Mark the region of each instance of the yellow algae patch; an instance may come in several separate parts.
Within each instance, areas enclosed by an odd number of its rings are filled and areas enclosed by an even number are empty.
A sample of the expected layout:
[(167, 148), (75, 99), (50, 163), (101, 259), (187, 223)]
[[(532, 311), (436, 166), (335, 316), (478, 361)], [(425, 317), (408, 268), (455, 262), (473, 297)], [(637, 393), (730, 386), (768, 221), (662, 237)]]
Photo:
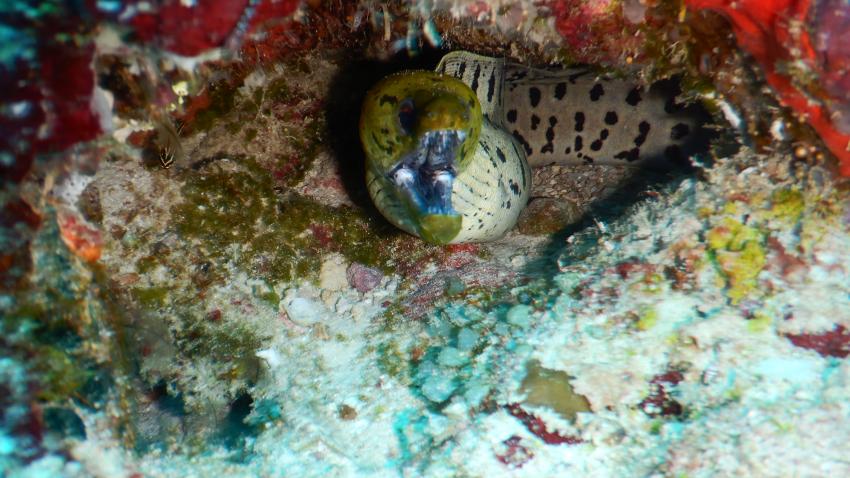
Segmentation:
[(658, 315), (655, 309), (651, 308), (642, 311), (638, 320), (636, 324), (637, 329), (641, 331), (645, 331), (651, 328), (657, 323), (658, 319)]
[(753, 318), (747, 321), (747, 326), (749, 331), (754, 333), (763, 332), (767, 330), (771, 326), (772, 322), (772, 317), (764, 313), (756, 312)]
[(713, 228), (706, 234), (706, 240), (710, 250), (714, 253), (718, 264), (726, 280), (727, 294), (733, 304), (737, 304), (757, 287), (757, 277), (766, 265), (766, 252), (764, 246), (764, 233), (752, 227), (747, 226), (732, 218), (725, 218), (720, 225)]
[(587, 398), (575, 392), (570, 382), (570, 378), (565, 372), (543, 368), (538, 361), (531, 361), (527, 366), (527, 373), (521, 385), (521, 391), (527, 396), (522, 402), (527, 405), (548, 407), (567, 420), (574, 421), (577, 413), (591, 411), (590, 405)]

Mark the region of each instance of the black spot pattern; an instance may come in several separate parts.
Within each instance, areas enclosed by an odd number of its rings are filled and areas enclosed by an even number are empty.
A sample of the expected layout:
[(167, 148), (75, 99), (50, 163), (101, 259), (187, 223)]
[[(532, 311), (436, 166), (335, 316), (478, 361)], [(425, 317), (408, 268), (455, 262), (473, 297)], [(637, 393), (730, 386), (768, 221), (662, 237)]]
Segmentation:
[(637, 147), (640, 147), (646, 140), (650, 130), (650, 124), (646, 121), (641, 121), (638, 126), (639, 130), (639, 135), (635, 138), (634, 142)]
[(511, 178), (509, 181), (509, 187), (513, 194), (519, 196), (520, 194), (520, 189), (517, 183), (515, 183)]
[(581, 151), (583, 147), (583, 140), (581, 135), (577, 135), (575, 138), (574, 143), (574, 148), (577, 153)]
[(557, 100), (559, 100), (563, 99), (566, 93), (567, 87), (567, 86), (566, 82), (560, 82), (556, 85), (555, 89), (554, 96)]
[(554, 143), (555, 133), (554, 128), (557, 123), (557, 118), (554, 116), (550, 116), (548, 122), (549, 122), (549, 126), (546, 131), (545, 135), (548, 142), (541, 148), (541, 154), (550, 153), (554, 153)]
[(473, 75), (473, 79), (471, 84), (470, 86), (473, 91), (477, 94), (478, 90), (480, 73), (481, 73), (481, 65), (477, 63), (475, 71)]
[[(599, 138), (595, 140), (591, 143), (590, 148), (593, 151), (599, 151), (602, 149), (604, 142), (609, 136), (609, 130), (604, 128), (600, 131)], [(592, 163), (592, 158), (591, 161)]]
[(682, 105), (678, 104), (675, 99), (675, 95), (670, 97), (665, 101), (664, 111), (669, 114), (675, 114), (683, 109)]
[(583, 131), (584, 126), (585, 116), (583, 112), (576, 112), (574, 116), (575, 124), (575, 132), (579, 132)]
[(536, 107), (539, 103), (541, 99), (541, 91), (536, 87), (530, 87), (529, 90), (529, 95), (530, 103), (532, 107)]
[(536, 130), (540, 122), (540, 118), (535, 114), (532, 114), (531, 119), (531, 128), (532, 130)]
[(496, 149), (496, 153), (499, 159), (502, 163), (506, 163), (506, 157), (504, 153), (501, 149), (497, 147)]
[(458, 68), (457, 73), (457, 77), (462, 79), (465, 72), (466, 67), (466, 63), (465, 62), (461, 62)]
[(592, 89), (590, 91), (590, 97), (591, 101), (598, 101), (605, 92), (603, 87), (600, 83), (596, 83)]
[(626, 103), (632, 106), (636, 106), (642, 99), (641, 91), (640, 87), (634, 87), (628, 94), (626, 98)]
[(523, 147), (525, 151), (527, 156), (531, 155), (533, 151), (531, 147), (525, 138), (515, 129), (512, 133), (513, 135), (520, 143)]
[(492, 156), (490, 154), (490, 151), (487, 145), (484, 141), (479, 140), (479, 144), (488, 156)]
[(398, 98), (388, 95), (384, 94), (379, 100), (379, 106), (383, 106), (385, 103), (389, 103), (390, 105), (394, 105), (398, 103)]
[(629, 162), (633, 162), (640, 159), (640, 153), (639, 148), (633, 148), (628, 151), (622, 151), (618, 153), (613, 157), (616, 159), (623, 159)]
[(605, 116), (604, 121), (606, 124), (611, 125), (615, 125), (618, 121), (618, 116), (616, 112), (614, 111), (608, 111)]
[(515, 69), (513, 73), (508, 77), (507, 78), (508, 81), (513, 82), (517, 81), (526, 77), (528, 73), (528, 71), (524, 69)]
[(517, 119), (517, 111), (516, 109), (512, 109), (508, 111), (506, 116), (507, 120), (511, 123), (515, 123)]
[(494, 71), (491, 71), (488, 83), (487, 99), (488, 103), (492, 102), (495, 89), (495, 85), (496, 75)]
[(382, 150), (389, 155), (393, 155), (393, 150), (392, 146), (388, 145), (384, 145), (382, 144), (377, 136), (374, 131), (372, 133), (371, 131), (371, 136), (374, 143)]
[(682, 123), (678, 123), (672, 128), (670, 136), (672, 140), (679, 140), (687, 136), (690, 132), (690, 127), (686, 124)]

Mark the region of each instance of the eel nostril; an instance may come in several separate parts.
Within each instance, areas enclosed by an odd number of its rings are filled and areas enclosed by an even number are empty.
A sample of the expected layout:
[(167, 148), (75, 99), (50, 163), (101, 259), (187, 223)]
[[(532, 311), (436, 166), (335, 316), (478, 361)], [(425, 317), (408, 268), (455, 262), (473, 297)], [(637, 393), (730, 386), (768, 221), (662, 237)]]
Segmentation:
[(416, 115), (413, 100), (409, 98), (402, 101), (399, 107), (398, 119), (401, 127), (407, 135), (412, 135), (414, 132), (416, 119)]

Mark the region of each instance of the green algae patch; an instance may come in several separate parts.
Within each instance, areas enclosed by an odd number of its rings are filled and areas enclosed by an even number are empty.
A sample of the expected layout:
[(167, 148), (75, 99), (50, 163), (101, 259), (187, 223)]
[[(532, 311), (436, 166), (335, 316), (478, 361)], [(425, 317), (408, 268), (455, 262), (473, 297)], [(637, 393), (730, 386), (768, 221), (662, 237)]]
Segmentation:
[(718, 225), (707, 232), (706, 241), (725, 279), (727, 288), (727, 294), (732, 304), (737, 304), (757, 289), (757, 277), (766, 265), (765, 233), (753, 227), (747, 226), (736, 220), (727, 217)]
[(257, 379), (261, 369), (261, 361), (255, 354), (261, 347), (265, 339), (252, 330), (248, 324), (238, 321), (223, 323), (213, 323), (194, 318), (183, 318), (184, 328), (176, 336), (183, 358), (190, 361), (195, 358), (207, 358), (218, 364), (226, 364), (225, 371), (217, 376), (218, 380), (252, 383)]
[(395, 234), (386, 235), (386, 229), (374, 224), (372, 219), (355, 208), (327, 206), (295, 193), (281, 193), (273, 172), (265, 169), (253, 158), (241, 156), (212, 158), (198, 167), (184, 172), (183, 202), (172, 207), (173, 227), (182, 239), (192, 244), (191, 248), (204, 259), (218, 264), (231, 263), (255, 278), (263, 279), (270, 284), (289, 281), (298, 278), (316, 281), (323, 254), (333, 252), (341, 253), (350, 261), (387, 270), (391, 261)]
[(38, 393), (40, 399), (48, 401), (62, 401), (75, 394), (86, 383), (93, 373), (80, 366), (80, 359), (56, 347), (44, 346), (38, 348), (35, 356), (34, 369), (41, 375), (40, 379), (43, 384)]
[(288, 79), (284, 77), (278, 77), (270, 82), (266, 88), (264, 96), (273, 102), (287, 102), (291, 100), (292, 95), (292, 91), (288, 85)]
[(145, 274), (149, 272), (161, 263), (156, 256), (145, 256), (141, 258), (136, 261), (136, 269), (139, 274)]
[(526, 367), (526, 375), (521, 384), (521, 391), (527, 396), (523, 401), (525, 405), (548, 407), (569, 421), (574, 421), (578, 413), (591, 411), (590, 404), (586, 397), (575, 392), (570, 382), (570, 377), (563, 371), (545, 369), (539, 362), (531, 360)]
[(264, 292), (255, 292), (254, 296), (259, 299), (265, 302), (274, 308), (277, 308), (279, 304), (281, 299), (279, 295), (272, 289)]
[(410, 365), (408, 356), (402, 351), (396, 342), (391, 341), (381, 344), (378, 348), (378, 366), (391, 377), (397, 380), (405, 381)]
[(195, 131), (206, 131), (212, 128), (219, 121), (233, 111), (236, 101), (236, 97), (240, 84), (232, 85), (225, 81), (212, 83), (207, 86), (206, 95), (202, 100), (207, 103), (206, 107), (197, 112), (191, 125)]
[(141, 306), (147, 309), (154, 309), (162, 307), (167, 303), (170, 290), (168, 287), (157, 286), (159, 287), (139, 288), (132, 289), (132, 294)]

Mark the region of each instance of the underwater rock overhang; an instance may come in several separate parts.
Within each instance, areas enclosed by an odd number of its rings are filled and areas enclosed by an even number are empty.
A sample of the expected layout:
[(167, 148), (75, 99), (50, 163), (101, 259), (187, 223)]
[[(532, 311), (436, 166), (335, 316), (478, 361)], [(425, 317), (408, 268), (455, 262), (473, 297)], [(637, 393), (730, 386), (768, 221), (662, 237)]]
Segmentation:
[[(815, 165), (787, 167), (790, 155), (757, 156), (746, 152), (651, 202), (614, 221), (574, 234), (549, 284), (533, 280), (508, 289), (531, 268), (522, 245), (431, 248), (381, 230), (352, 205), (321, 150), (320, 100), (327, 94), (313, 81), (329, 63), (293, 53), (365, 41), (273, 16), (293, 11), (297, 2), (224, 2), (224, 15), (208, 19), (213, 3), (165, 3), (160, 11), (134, 16), (129, 35), (187, 56), (231, 42), (244, 43), (246, 68), (202, 60), (203, 85), (174, 69), (146, 85), (142, 73), (115, 60), (125, 49), (104, 56), (86, 36), (36, 35), (41, 64), (19, 57), (16, 72), (39, 83), (17, 82), (3, 120), (31, 141), (15, 145), (3, 179), (19, 185), (22, 198), (4, 203), (4, 292), (4, 382), (11, 391), (3, 417), (4, 466), (70, 476), (100, 473), (176, 476), (229, 466), (242, 476), (277, 473), (283, 466), (308, 476), (332, 468), (340, 474), (397, 472), (541, 475), (580, 466), (592, 472), (640, 475), (657, 469), (694, 475), (753, 474), (753, 466), (829, 466), (836, 475), (847, 471), (828, 454), (850, 442), (833, 424), (846, 422), (848, 326), (840, 315), (847, 305), (847, 196)], [(499, 13), (490, 2), (459, 2), (458, 17), (482, 22), (469, 30), (452, 30), (454, 19), (444, 11), (355, 3), (341, 14), (324, 7), (302, 10), (312, 25), (376, 28), (375, 48), (389, 50), (384, 33), (408, 46), (435, 38), (432, 27), (460, 46), (494, 47), (473, 33), (493, 21), (501, 33), (522, 27), (518, 55), (535, 56), (524, 44), (540, 38), (569, 44), (569, 55), (586, 62), (666, 68), (657, 48), (669, 31), (658, 21), (681, 13), (629, 3), (553, 2), (543, 8), (520, 1)], [(95, 137), (116, 118), (144, 119), (142, 98), (176, 106), (182, 117), (173, 125), (157, 120), (125, 137), (149, 155), (141, 157), (101, 142), (78, 146), (49, 162), (31, 164), (37, 152), (55, 151)], [(257, 135), (272, 134), (256, 117), (281, 126), (279, 158), (220, 151), (214, 137), (240, 137), (240, 143), (262, 144)], [(777, 132), (799, 160), (815, 160), (814, 140), (780, 113)], [(77, 29), (75, 23), (104, 19), (73, 12), (62, 21), (26, 24), (21, 36)], [(171, 137), (206, 132), (209, 140), (196, 158)], [(223, 452), (190, 463), (157, 450), (169, 446), (188, 453), (213, 448)], [(643, 46), (609, 41), (634, 20)], [(719, 83), (738, 53), (723, 48), (713, 79)], [(113, 102), (93, 85), (117, 78)], [(253, 66), (271, 67), (279, 59), (286, 68), (251, 76)], [(744, 101), (737, 107), (749, 121), (761, 111)], [(838, 82), (841, 70), (824, 70), (818, 78)], [(720, 456), (726, 469), (712, 469), (705, 456)], [(112, 430), (140, 455), (125, 455)], [(794, 451), (783, 447), (790, 433), (803, 444)], [(316, 284), (282, 285), (297, 277), (311, 277)], [(59, 186), (42, 196), (41, 187), (55, 179)], [(325, 456), (307, 456), (301, 450), (323, 448)], [(826, 41), (823, 55), (840, 55)], [(106, 19), (120, 18), (130, 2)], [(836, 31), (828, 16), (814, 16)], [(294, 145), (292, 131), (307, 132)], [(838, 111), (841, 102), (820, 98)], [(796, 90), (778, 87), (782, 98)]]

